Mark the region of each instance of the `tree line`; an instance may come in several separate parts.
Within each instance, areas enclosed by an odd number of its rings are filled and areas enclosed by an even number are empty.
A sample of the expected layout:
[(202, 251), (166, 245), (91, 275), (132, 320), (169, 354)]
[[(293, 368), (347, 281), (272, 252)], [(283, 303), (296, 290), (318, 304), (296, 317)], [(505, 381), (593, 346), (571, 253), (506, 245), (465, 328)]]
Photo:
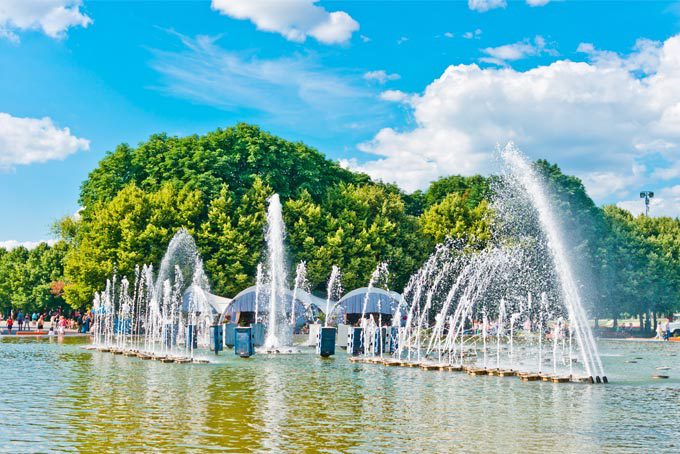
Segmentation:
[[(157, 133), (135, 148), (123, 144), (105, 156), (81, 186), (79, 217), (67, 217), (54, 224), (59, 242), (50, 247), (44, 244), (30, 251), (20, 248), (0, 252), (0, 308), (41, 309), (64, 303), (73, 308), (86, 308), (111, 274), (132, 276), (137, 263), (159, 263), (170, 239), (179, 228), (185, 228), (195, 237), (214, 293), (231, 296), (254, 282), (256, 266), (262, 258), (268, 196), (276, 192), (281, 196), (287, 230), (287, 249), (290, 263), (306, 260), (311, 288), (323, 292), (332, 264), (342, 268), (344, 286), (349, 289), (365, 285), (378, 262), (387, 261), (390, 265), (389, 285), (398, 292), (435, 246), (447, 237), (464, 238), (473, 246), (482, 247), (491, 239), (490, 202), (494, 177), (447, 176), (432, 183), (427, 190), (408, 194), (396, 186), (373, 181), (365, 174), (348, 171), (305, 144), (286, 141), (251, 125), (243, 124), (198, 136), (174, 137)], [(592, 284), (587, 290), (593, 316), (615, 318), (628, 313), (644, 316), (645, 324), (657, 315), (680, 309), (680, 220), (668, 218), (635, 217), (616, 206), (596, 207), (577, 178), (563, 174), (557, 166), (542, 160), (534, 164), (554, 189), (554, 203), (563, 219), (582, 282)]]

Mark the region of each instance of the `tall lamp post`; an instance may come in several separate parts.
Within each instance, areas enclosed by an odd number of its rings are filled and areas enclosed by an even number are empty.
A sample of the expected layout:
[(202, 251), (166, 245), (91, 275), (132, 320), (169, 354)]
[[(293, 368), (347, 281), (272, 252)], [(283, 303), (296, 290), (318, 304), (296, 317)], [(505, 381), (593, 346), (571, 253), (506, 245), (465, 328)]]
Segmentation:
[(649, 209), (650, 199), (654, 197), (654, 192), (650, 191), (643, 191), (641, 192), (640, 193), (640, 198), (644, 198), (645, 208), (645, 214), (647, 217), (649, 213)]

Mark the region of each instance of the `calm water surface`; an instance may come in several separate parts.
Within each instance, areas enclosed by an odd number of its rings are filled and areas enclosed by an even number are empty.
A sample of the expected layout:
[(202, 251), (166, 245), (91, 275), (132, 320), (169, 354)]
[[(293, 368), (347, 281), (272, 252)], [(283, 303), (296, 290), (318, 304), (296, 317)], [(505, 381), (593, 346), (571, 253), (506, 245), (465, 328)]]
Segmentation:
[[(232, 351), (222, 352), (220, 364), (198, 365), (164, 364), (81, 349), (83, 339), (0, 339), (1, 398), (0, 451), (25, 452), (95, 451), (110, 452), (153, 450), (179, 451), (394, 452), (652, 452), (680, 452), (680, 345), (669, 343), (632, 342), (600, 342), (600, 348), (611, 384), (604, 386), (534, 382), (525, 384), (515, 378), (470, 377), (465, 374), (349, 363), (344, 352), (326, 361), (311, 353), (285, 356), (256, 356), (247, 360), (233, 357)], [(668, 380), (650, 379), (659, 366), (671, 366)], [(636, 364), (624, 362), (639, 357)]]

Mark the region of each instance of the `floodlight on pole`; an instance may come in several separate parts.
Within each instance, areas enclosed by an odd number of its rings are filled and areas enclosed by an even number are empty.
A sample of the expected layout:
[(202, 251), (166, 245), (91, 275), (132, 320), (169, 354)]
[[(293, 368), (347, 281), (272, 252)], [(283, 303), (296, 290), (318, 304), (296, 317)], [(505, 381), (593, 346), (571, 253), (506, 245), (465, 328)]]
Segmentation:
[(650, 191), (644, 191), (640, 192), (640, 198), (644, 198), (645, 208), (645, 216), (649, 216), (649, 211), (650, 199), (654, 197), (654, 192)]

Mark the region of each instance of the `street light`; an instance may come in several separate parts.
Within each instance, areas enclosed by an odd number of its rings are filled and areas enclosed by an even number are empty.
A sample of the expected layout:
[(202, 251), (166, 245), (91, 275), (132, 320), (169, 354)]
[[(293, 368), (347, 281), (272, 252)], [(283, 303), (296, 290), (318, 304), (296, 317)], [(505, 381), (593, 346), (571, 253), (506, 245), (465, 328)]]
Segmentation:
[(640, 198), (643, 198), (645, 203), (645, 215), (648, 216), (649, 210), (650, 199), (654, 197), (654, 192), (650, 191), (644, 191), (640, 192)]

